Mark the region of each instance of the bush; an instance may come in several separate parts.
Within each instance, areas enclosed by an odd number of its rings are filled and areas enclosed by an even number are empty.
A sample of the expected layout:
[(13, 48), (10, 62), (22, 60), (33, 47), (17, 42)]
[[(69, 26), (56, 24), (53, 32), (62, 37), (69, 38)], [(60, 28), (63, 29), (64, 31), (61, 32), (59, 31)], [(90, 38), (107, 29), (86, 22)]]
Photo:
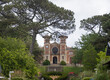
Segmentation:
[(44, 74), (43, 73), (42, 78), (44, 78), (44, 80), (53, 80), (49, 75), (45, 74)]
[(50, 65), (50, 61), (49, 60), (45, 60), (43, 63), (43, 65)]
[(35, 62), (35, 60), (34, 60), (32, 55), (30, 54), (29, 53), (29, 52), (26, 47), (25, 43), (21, 40), (14, 38), (8, 38), (10, 37), (6, 38), (1, 38), (0, 36), (0, 63), (2, 68), (2, 72), (4, 75), (4, 76), (8, 77), (9, 75), (9, 71), (20, 70), (24, 71), (26, 73), (26, 77), (31, 78), (35, 76), (36, 74), (37, 76), (37, 68)]
[(66, 65), (66, 62), (65, 61), (61, 61), (60, 64), (61, 65)]
[(13, 78), (10, 80), (24, 80), (21, 78)]
[(67, 74), (63, 73), (62, 76), (59, 77), (54, 80), (67, 80), (68, 76)]
[(55, 71), (46, 73), (48, 75), (62, 75), (62, 73), (60, 72), (53, 72)]
[(105, 72), (101, 73), (100, 71), (99, 73), (97, 73), (94, 77), (95, 80), (110, 80), (109, 75)]
[(81, 80), (91, 80), (93, 78), (89, 77), (85, 77)]

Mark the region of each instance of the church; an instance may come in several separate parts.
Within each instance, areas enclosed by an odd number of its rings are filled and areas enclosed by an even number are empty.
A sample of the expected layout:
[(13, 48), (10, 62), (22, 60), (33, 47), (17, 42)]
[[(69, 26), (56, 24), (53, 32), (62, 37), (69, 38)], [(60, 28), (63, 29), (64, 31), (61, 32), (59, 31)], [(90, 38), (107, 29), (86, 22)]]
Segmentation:
[(68, 47), (67, 47), (66, 43), (66, 39), (69, 37), (65, 36), (61, 36), (59, 37), (60, 41), (60, 43), (54, 42), (55, 43), (50, 43), (50, 38), (52, 37), (48, 36), (43, 36), (44, 40), (44, 51), (43, 60), (49, 60), (50, 62), (50, 64), (60, 64), (61, 61), (65, 61), (67, 65), (68, 64), (71, 64), (72, 62), (72, 58), (74, 55), (74, 53), (72, 52), (74, 52), (72, 48)]

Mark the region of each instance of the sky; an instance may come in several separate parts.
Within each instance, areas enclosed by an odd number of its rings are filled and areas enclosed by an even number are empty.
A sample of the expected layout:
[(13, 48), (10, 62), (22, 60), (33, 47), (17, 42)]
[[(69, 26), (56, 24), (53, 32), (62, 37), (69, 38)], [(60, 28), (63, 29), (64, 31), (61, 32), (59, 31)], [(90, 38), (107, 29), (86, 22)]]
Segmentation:
[[(82, 29), (79, 29), (80, 25), (80, 20), (86, 19), (93, 16), (98, 15), (102, 15), (108, 13), (110, 13), (110, 0), (48, 0), (54, 3), (55, 4), (60, 7), (64, 7), (64, 8), (72, 11), (76, 14), (73, 16), (75, 17), (75, 21), (76, 29), (72, 34), (68, 35), (68, 39), (66, 40), (67, 46), (72, 47), (76, 46), (75, 45), (75, 42), (79, 40), (82, 34), (86, 34), (87, 32)], [(44, 39), (39, 35), (38, 34), (37, 38), (36, 38), (39, 45), (39, 46), (43, 46), (44, 44)]]

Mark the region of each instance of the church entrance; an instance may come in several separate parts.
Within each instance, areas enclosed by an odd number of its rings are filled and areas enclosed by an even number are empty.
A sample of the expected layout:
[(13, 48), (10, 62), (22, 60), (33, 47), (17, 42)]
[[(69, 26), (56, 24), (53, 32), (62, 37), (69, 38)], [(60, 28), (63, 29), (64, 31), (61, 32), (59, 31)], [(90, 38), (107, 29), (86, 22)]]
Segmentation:
[(57, 57), (53, 57), (53, 64), (57, 64)]

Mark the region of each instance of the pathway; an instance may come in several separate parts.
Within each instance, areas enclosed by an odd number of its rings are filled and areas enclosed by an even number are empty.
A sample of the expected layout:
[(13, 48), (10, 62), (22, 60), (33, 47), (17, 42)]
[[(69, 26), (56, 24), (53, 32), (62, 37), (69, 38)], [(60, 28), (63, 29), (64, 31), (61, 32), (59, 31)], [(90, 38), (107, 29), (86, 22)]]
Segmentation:
[(49, 76), (54, 80), (60, 76)]

